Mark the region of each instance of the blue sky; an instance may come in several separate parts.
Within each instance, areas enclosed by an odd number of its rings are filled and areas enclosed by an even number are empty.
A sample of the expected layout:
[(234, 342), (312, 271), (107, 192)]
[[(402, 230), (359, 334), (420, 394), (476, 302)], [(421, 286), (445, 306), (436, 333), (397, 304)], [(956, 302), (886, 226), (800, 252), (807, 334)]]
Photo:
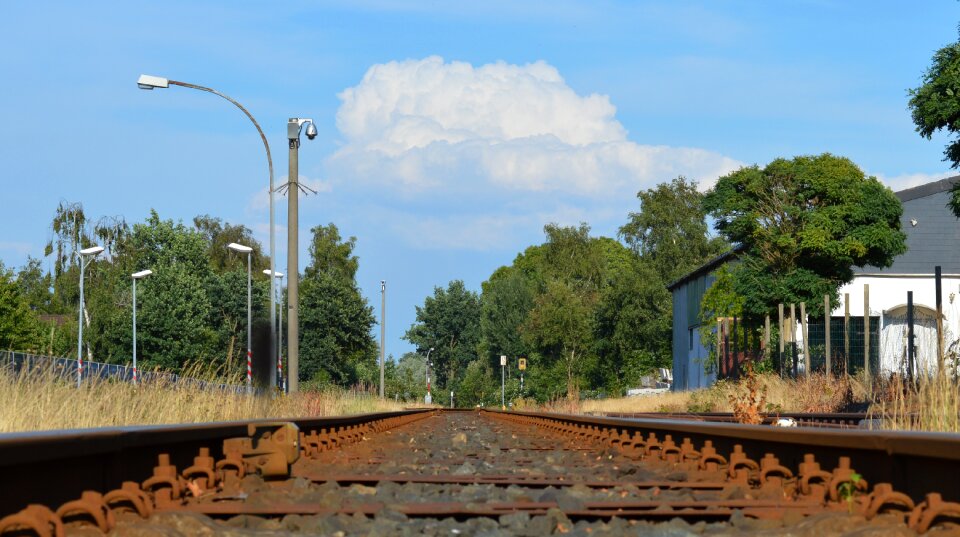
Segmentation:
[[(942, 160), (943, 136), (927, 141), (915, 134), (905, 103), (936, 49), (957, 39), (960, 4), (952, 0), (913, 2), (790, 1), (786, 2), (475, 2), (463, 7), (450, 2), (87, 2), (9, 3), (0, 19), (0, 176), (4, 185), (0, 207), (0, 261), (12, 268), (42, 254), (56, 206), (62, 200), (82, 202), (88, 215), (143, 220), (153, 207), (162, 217), (187, 220), (204, 213), (248, 226), (267, 245), (266, 163), (259, 137), (239, 111), (214, 96), (182, 88), (145, 92), (136, 89), (136, 77), (143, 72), (216, 88), (242, 102), (261, 123), (272, 146), (278, 184), (286, 176), (285, 118), (313, 117), (320, 135), (300, 148), (300, 175), (320, 193), (301, 200), (301, 264), (306, 265), (309, 227), (332, 222), (358, 241), (359, 283), (372, 305), (379, 307), (379, 280), (388, 280), (387, 351), (397, 356), (411, 347), (400, 338), (415, 319), (414, 307), (437, 286), (461, 278), (473, 289), (525, 247), (541, 241), (543, 224), (589, 222), (597, 234), (612, 235), (637, 205), (634, 193), (682, 173), (705, 184), (742, 164), (765, 163), (777, 157), (828, 151), (848, 157), (896, 189), (943, 177), (950, 170)], [(286, 199), (278, 198), (278, 269), (285, 270)]]

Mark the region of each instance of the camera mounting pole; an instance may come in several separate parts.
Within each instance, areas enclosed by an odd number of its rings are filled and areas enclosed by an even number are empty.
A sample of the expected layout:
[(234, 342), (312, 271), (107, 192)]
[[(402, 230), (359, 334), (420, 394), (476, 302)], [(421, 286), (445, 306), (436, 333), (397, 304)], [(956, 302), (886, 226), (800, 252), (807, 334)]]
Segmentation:
[(311, 140), (317, 136), (317, 130), (312, 120), (308, 118), (289, 118), (288, 123), (289, 165), (287, 190), (288, 200), (288, 263), (287, 267), (288, 281), (288, 366), (287, 370), (289, 379), (287, 384), (289, 393), (298, 392), (299, 370), (299, 331), (298, 327), (299, 297), (298, 223), (298, 207), (299, 187), (298, 152), (301, 130), (306, 124), (306, 136)]

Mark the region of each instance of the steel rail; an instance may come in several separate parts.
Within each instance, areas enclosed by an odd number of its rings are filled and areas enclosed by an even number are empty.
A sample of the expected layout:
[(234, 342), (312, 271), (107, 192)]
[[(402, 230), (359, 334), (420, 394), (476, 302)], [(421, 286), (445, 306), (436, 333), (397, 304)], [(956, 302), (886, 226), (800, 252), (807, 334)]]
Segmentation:
[[(930, 433), (900, 433), (851, 430), (780, 428), (672, 419), (626, 418), (481, 410), (474, 419), (457, 410), (461, 431), (473, 428), (472, 423), (499, 421), (506, 438), (526, 438), (524, 446), (496, 446), (517, 453), (511, 463), (537, 466), (536, 450), (616, 452), (622, 457), (667, 469), (704, 472), (671, 484), (652, 480), (597, 474), (594, 457), (566, 459), (566, 471), (589, 479), (567, 481), (566, 474), (486, 474), (466, 475), (397, 471), (379, 465), (395, 456), (397, 440), (411, 434), (432, 438), (448, 420), (423, 420), (443, 411), (436, 409), (415, 410), (329, 418), (250, 421), (151, 427), (129, 427), (0, 435), (0, 514), (11, 513), (29, 504), (58, 505), (56, 524), (67, 523), (73, 505), (86, 505), (89, 512), (113, 509), (107, 504), (127, 494), (135, 505), (139, 496), (152, 507), (143, 511), (191, 511), (218, 518), (243, 514), (278, 517), (288, 514), (321, 515), (337, 513), (374, 515), (384, 509), (384, 502), (347, 502), (340, 506), (281, 499), (275, 502), (245, 501), (235, 488), (245, 473), (254, 472), (272, 480), (306, 479), (315, 483), (371, 484), (384, 482), (531, 488), (581, 486), (600, 489), (628, 486), (636, 490), (690, 490), (691, 496), (610, 498), (564, 506), (551, 499), (462, 504), (456, 496), (436, 501), (399, 502), (391, 507), (411, 517), (494, 517), (516, 511), (540, 516), (557, 507), (572, 519), (604, 519), (624, 517), (652, 520), (680, 516), (689, 520), (728, 520), (738, 511), (752, 518), (781, 517), (787, 511), (805, 516), (846, 505), (837, 499), (856, 468), (864, 479), (857, 509), (893, 509), (909, 513), (910, 527), (923, 533), (943, 513), (953, 521), (960, 520), (960, 504), (941, 502), (960, 498), (960, 486), (953, 477), (960, 457), (960, 436)], [(731, 483), (757, 490), (762, 496), (740, 499), (715, 496)], [(371, 451), (363, 442), (373, 437), (390, 440), (393, 451)], [(10, 517), (45, 521), (36, 505)], [(422, 425), (394, 438), (389, 431), (417, 421)], [(187, 501), (208, 492), (220, 495), (219, 501)], [(777, 501), (763, 500), (772, 487)], [(451, 451), (457, 458), (473, 455)], [(357, 443), (357, 450), (340, 450)], [(103, 532), (114, 524), (101, 523)]]
[(358, 425), (385, 418), (422, 413), (429, 410), (404, 411), (333, 417), (257, 420), (176, 425), (136, 426), (1, 434), (0, 442), (0, 514), (12, 513), (31, 504), (57, 505), (77, 497), (85, 490), (107, 491), (118, 488), (125, 480), (142, 479), (150, 475), (160, 453), (169, 453), (171, 463), (179, 467), (190, 467), (200, 448), (208, 448), (215, 459), (223, 456), (221, 444), (225, 439), (248, 436), (249, 425), (267, 425), (282, 422), (293, 422), (302, 430)]
[(609, 427), (646, 435), (652, 432), (662, 438), (668, 434), (678, 441), (686, 437), (699, 446), (709, 439), (719, 452), (731, 452), (738, 443), (752, 457), (759, 458), (767, 453), (774, 453), (787, 467), (797, 467), (808, 453), (827, 467), (837, 466), (841, 457), (850, 457), (855, 468), (871, 482), (885, 482), (919, 502), (929, 492), (939, 492), (945, 500), (960, 501), (960, 481), (956, 477), (960, 456), (960, 435), (943, 433), (875, 431), (846, 429), (790, 428), (695, 421), (678, 419), (620, 418), (525, 412), (504, 412), (497, 410), (483, 410), (491, 413), (529, 416), (588, 426)]

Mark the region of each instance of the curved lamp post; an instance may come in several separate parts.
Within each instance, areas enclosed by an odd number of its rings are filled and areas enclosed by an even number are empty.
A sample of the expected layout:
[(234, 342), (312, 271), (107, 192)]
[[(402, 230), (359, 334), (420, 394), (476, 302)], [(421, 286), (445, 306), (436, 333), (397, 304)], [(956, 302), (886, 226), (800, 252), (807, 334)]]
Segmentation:
[(82, 349), (83, 319), (83, 315), (85, 307), (84, 290), (84, 277), (85, 267), (98, 255), (104, 251), (104, 248), (100, 246), (92, 246), (79, 251), (80, 257), (80, 284), (79, 288), (80, 294), (78, 319), (77, 366), (77, 386), (80, 387), (82, 379), (83, 362)]
[(138, 385), (137, 352), (137, 337), (136, 322), (137, 318), (136, 314), (137, 310), (137, 297), (136, 284), (138, 279), (144, 278), (152, 274), (152, 270), (147, 269), (132, 274), (133, 315), (132, 320), (133, 346), (132, 350), (133, 372), (133, 383)]
[[(137, 82), (139, 89), (152, 90), (156, 88), (167, 88), (172, 85), (195, 89), (211, 93), (221, 97), (233, 104), (243, 112), (254, 125), (260, 136), (266, 151), (269, 170), (269, 201), (270, 223), (270, 270), (275, 271), (275, 237), (274, 194), (274, 176), (271, 152), (268, 142), (260, 126), (250, 112), (234, 99), (218, 91), (211, 88), (149, 75), (141, 75)], [(275, 298), (275, 282), (271, 278), (270, 301), (270, 312), (276, 308)], [(271, 315), (271, 347), (276, 337), (276, 319)]]

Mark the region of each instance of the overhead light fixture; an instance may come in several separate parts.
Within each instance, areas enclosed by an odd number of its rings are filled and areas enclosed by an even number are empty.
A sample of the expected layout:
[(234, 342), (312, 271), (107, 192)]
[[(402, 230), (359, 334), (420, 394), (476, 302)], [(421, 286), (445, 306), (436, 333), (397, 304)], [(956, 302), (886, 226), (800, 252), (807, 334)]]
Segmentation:
[(140, 89), (148, 90), (152, 90), (156, 88), (169, 88), (169, 82), (166, 78), (142, 74), (138, 79), (137, 84)]

